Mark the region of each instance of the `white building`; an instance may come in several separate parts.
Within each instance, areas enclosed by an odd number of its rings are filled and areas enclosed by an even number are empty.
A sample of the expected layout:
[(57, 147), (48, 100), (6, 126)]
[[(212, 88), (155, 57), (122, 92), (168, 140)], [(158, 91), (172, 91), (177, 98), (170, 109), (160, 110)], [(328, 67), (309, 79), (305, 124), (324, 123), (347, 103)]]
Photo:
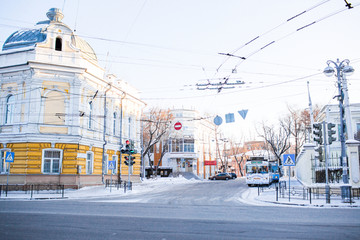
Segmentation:
[[(189, 172), (199, 176), (199, 177), (206, 178), (212, 174), (214, 174), (217, 167), (218, 166), (207, 164), (213, 162), (216, 164), (216, 146), (215, 137), (216, 131), (215, 124), (211, 122), (210, 118), (202, 117), (196, 110), (184, 109), (175, 109), (170, 111), (174, 118), (172, 122), (173, 124), (169, 135), (169, 139), (165, 140), (162, 144), (168, 144), (168, 150), (162, 159), (161, 166), (172, 169), (173, 173), (182, 172)], [(152, 157), (153, 158), (159, 155), (160, 148), (156, 147)], [(181, 125), (181, 129), (177, 130), (175, 129), (175, 125)], [(154, 162), (158, 162), (156, 158)]]
[[(15, 160), (10, 167), (10, 183), (56, 183), (79, 187), (80, 185), (99, 184), (111, 173), (107, 168), (109, 160), (114, 160), (116, 164), (116, 172), (120, 178), (121, 172), (127, 173), (127, 168), (121, 168), (118, 160), (120, 156), (120, 139), (130, 139), (135, 140), (136, 146), (140, 148), (140, 125), (139, 121), (142, 109), (145, 105), (139, 98), (137, 91), (125, 82), (118, 79), (113, 75), (106, 75), (104, 70), (99, 64), (95, 52), (87, 42), (78, 36), (66, 25), (62, 21), (63, 15), (59, 9), (52, 8), (47, 14), (48, 20), (37, 23), (34, 29), (28, 29), (16, 31), (6, 40), (0, 53), (0, 79), (1, 87), (0, 92), (0, 154), (1, 158), (0, 171), (0, 182), (6, 181), (7, 165), (4, 160), (5, 152), (15, 152)], [(133, 176), (140, 174), (140, 160), (134, 167)]]
[[(336, 132), (334, 136), (337, 140), (327, 147), (326, 151), (329, 158), (328, 166), (329, 170), (329, 182), (335, 184), (342, 182), (342, 167), (340, 158), (341, 154), (340, 129), (340, 122), (339, 105), (327, 105), (322, 108), (317, 122), (321, 122), (332, 123), (336, 125), (335, 130)], [(296, 167), (296, 176), (302, 181), (307, 184), (311, 184), (323, 182), (325, 177), (325, 161), (319, 161), (314, 157), (318, 155), (315, 151), (315, 144), (311, 143), (307, 143), (298, 157)], [(360, 103), (355, 104), (351, 104), (350, 108), (352, 131), (351, 136), (348, 136), (345, 130), (347, 160), (349, 171), (350, 183), (353, 186), (360, 186), (359, 176), (360, 174), (359, 163), (358, 146), (356, 142), (352, 140), (355, 134), (360, 131)], [(326, 128), (326, 134), (328, 137), (328, 129)], [(322, 154), (326, 154), (324, 150)]]

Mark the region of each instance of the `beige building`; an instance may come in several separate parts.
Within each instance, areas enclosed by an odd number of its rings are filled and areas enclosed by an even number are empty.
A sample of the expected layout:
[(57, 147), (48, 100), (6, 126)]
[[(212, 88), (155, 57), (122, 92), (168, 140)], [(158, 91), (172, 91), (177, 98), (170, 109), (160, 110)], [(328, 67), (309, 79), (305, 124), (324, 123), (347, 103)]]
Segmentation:
[[(4, 158), (6, 152), (15, 152), (14, 162), (10, 164), (9, 182), (13, 184), (44, 183), (64, 184), (68, 186), (77, 187), (85, 185), (101, 184), (112, 173), (108, 168), (108, 161), (112, 160), (116, 162), (115, 174), (119, 177), (128, 173), (128, 167), (121, 163), (120, 143), (128, 139), (134, 140), (136, 148), (140, 148), (140, 118), (142, 109), (146, 104), (139, 99), (138, 91), (114, 75), (106, 75), (104, 70), (98, 63), (97, 57), (91, 46), (83, 39), (79, 37), (66, 25), (62, 21), (63, 15), (59, 9), (52, 8), (46, 15), (50, 19), (36, 24), (34, 29), (18, 30), (6, 39), (0, 54), (0, 81), (1, 85), (0, 100), (0, 154), (1, 158), (0, 169), (0, 183), (5, 183), (9, 167)], [(133, 181), (139, 179), (140, 169), (140, 156), (138, 153), (136, 163), (130, 170)]]

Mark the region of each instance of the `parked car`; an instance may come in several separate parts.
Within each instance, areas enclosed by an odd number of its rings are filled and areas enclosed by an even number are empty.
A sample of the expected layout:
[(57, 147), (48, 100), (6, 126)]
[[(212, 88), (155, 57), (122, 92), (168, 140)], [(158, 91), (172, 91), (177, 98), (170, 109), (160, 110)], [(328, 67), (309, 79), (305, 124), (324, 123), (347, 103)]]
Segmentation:
[(229, 175), (230, 175), (232, 179), (236, 179), (237, 177), (238, 176), (234, 173), (229, 173)]
[(209, 180), (228, 180), (232, 178), (232, 176), (231, 176), (227, 173), (220, 173), (213, 176), (211, 176), (210, 175)]

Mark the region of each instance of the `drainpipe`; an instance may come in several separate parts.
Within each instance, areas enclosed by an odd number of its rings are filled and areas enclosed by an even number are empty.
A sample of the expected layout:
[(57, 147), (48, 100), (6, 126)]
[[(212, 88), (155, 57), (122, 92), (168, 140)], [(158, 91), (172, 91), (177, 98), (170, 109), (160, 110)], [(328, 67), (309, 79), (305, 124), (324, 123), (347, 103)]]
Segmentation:
[(105, 89), (104, 100), (104, 121), (103, 138), (103, 148), (102, 165), (102, 182), (104, 185), (105, 169), (106, 165), (105, 158), (105, 145), (107, 144), (106, 137), (106, 120), (107, 114), (106, 101), (107, 101), (106, 97), (107, 91), (109, 91), (111, 89), (111, 85), (109, 82), (106, 91)]

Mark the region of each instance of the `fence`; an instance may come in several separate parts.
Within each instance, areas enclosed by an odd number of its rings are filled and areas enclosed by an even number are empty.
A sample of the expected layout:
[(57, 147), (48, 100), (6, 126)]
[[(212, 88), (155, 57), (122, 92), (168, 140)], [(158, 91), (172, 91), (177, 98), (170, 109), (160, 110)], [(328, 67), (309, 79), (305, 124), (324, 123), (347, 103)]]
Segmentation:
[[(274, 191), (275, 193), (275, 197), (276, 203), (282, 199), (289, 199), (289, 202), (294, 201), (301, 203), (307, 203), (313, 204), (314, 202), (318, 203), (322, 203), (327, 202), (326, 195), (325, 187), (315, 187), (295, 186), (291, 186), (290, 189), (287, 186), (285, 181), (281, 181), (280, 183), (274, 184), (269, 187), (258, 186), (258, 196), (265, 192), (269, 192)], [(329, 204), (333, 201), (349, 203), (350, 205), (354, 203), (354, 200), (360, 200), (360, 188), (351, 188), (349, 196), (344, 202), (344, 200), (341, 194), (341, 187), (329, 187)]]
[(126, 193), (126, 189), (131, 190), (132, 190), (132, 184), (131, 180), (130, 182), (120, 180), (116, 180), (106, 179), (105, 184), (105, 188), (106, 188), (110, 187), (110, 191), (112, 187), (118, 188), (116, 189), (118, 190), (123, 187), (124, 188), (124, 192)]
[(65, 193), (64, 192), (64, 185), (54, 184), (31, 184), (19, 185), (15, 184), (17, 185), (0, 185), (0, 198), (4, 197), (8, 197), (8, 195), (17, 196), (15, 195), (19, 196), (22, 194), (26, 196), (27, 198), (30, 194), (30, 199), (34, 199), (34, 195), (40, 195), (41, 197), (37, 196), (36, 198), (64, 198)]

